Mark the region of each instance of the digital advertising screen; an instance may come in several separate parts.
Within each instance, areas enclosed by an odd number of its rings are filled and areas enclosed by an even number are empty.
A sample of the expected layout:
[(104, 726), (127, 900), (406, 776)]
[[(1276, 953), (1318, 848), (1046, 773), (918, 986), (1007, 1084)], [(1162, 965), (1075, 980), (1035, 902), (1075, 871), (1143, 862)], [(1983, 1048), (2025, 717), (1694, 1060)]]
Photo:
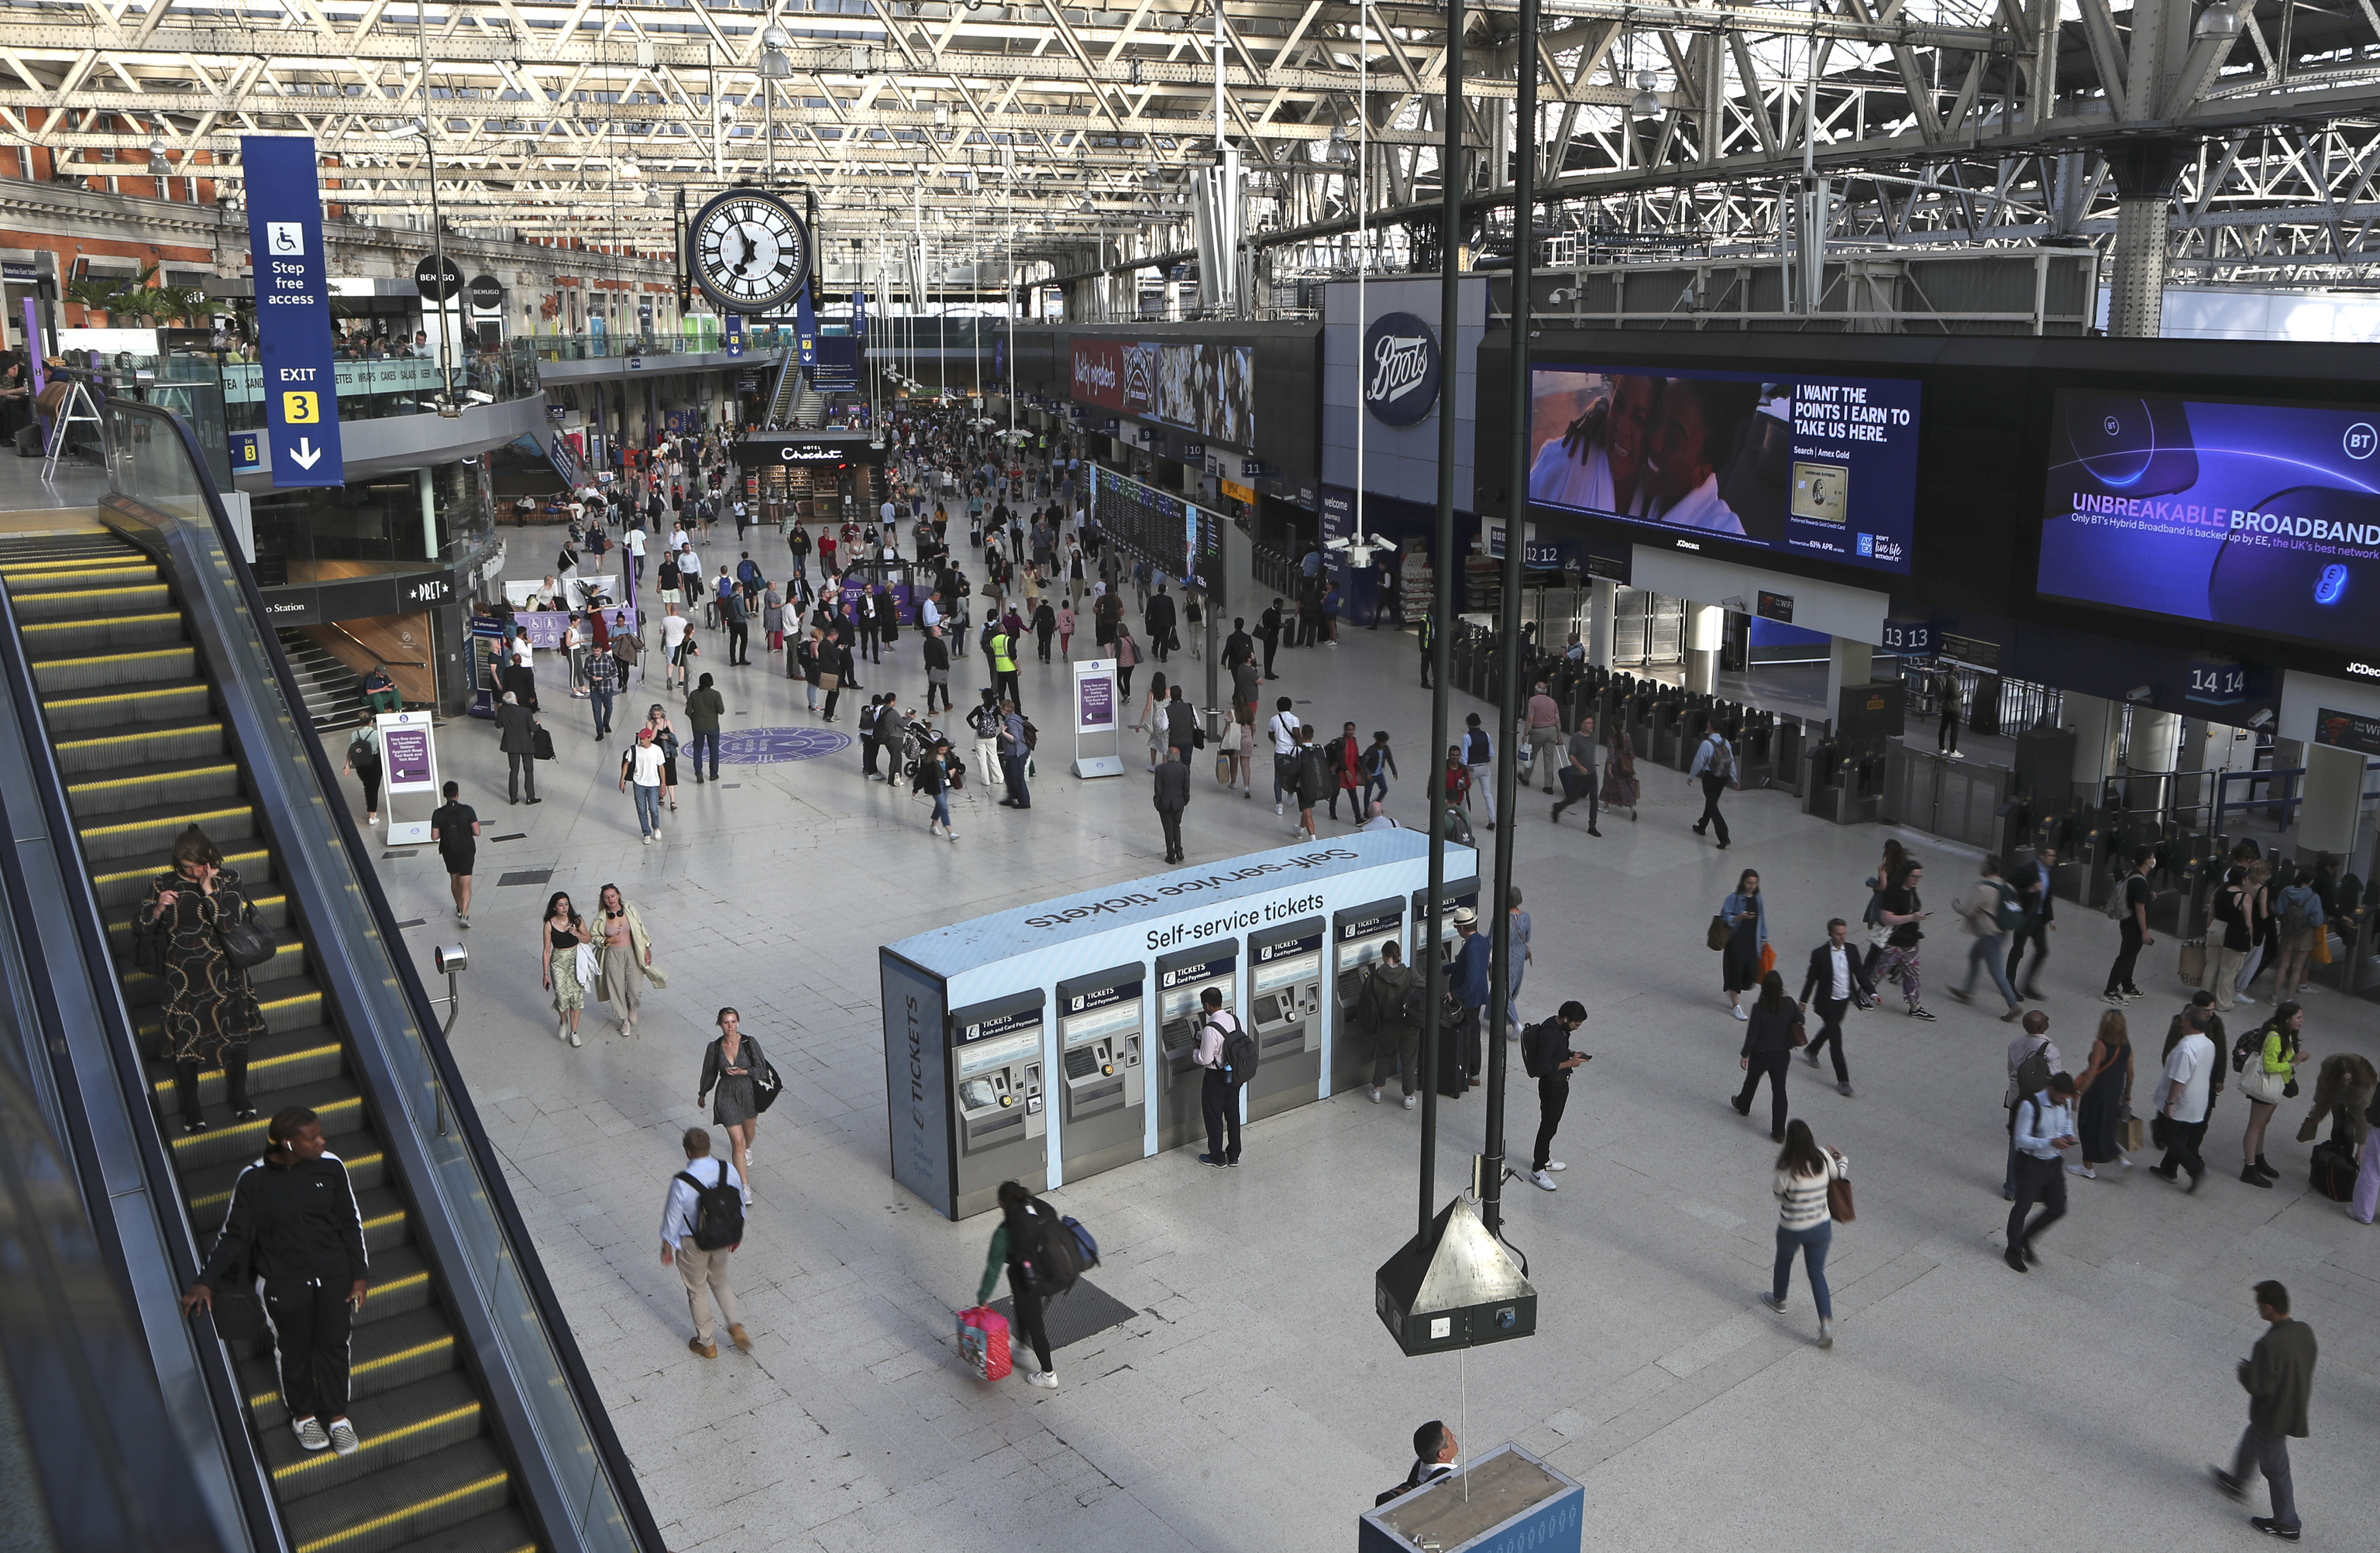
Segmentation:
[(1676, 532), (1685, 530), (1794, 556), (1907, 574), (1911, 565), (1921, 385), (1911, 380), (1853, 378), (1828, 374), (1539, 366), (1532, 370), (1529, 497), (1532, 504)]
[(1079, 336), (1074, 343), (1069, 394), (1076, 401), (1163, 421), (1218, 442), (1248, 448), (1252, 435), (1253, 349), (1249, 346), (1212, 343), (1133, 342)]
[(2054, 399), (2037, 590), (2057, 598), (2363, 649), (2380, 646), (2380, 410), (2305, 407), (2149, 394), (2061, 388)]

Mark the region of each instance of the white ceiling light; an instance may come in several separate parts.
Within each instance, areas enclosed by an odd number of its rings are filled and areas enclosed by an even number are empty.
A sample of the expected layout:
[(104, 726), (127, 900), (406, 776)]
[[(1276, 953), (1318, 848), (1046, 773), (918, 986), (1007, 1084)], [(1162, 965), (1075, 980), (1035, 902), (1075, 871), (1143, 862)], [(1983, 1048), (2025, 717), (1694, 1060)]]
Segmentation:
[(2192, 29), (2198, 39), (2219, 40), (2237, 38), (2242, 30), (2240, 18), (2235, 9), (2219, 0), (2200, 14)]
[(759, 73), (765, 79), (788, 79), (793, 74), (792, 63), (786, 52), (791, 42), (791, 36), (783, 27), (772, 24), (762, 30), (761, 39), (763, 49)]
[(147, 146), (149, 173), (155, 176), (164, 176), (169, 174), (171, 170), (167, 156), (167, 148), (160, 134), (153, 133)]
[(1658, 116), (1662, 111), (1662, 105), (1656, 90), (1658, 78), (1655, 72), (1648, 70), (1639, 72), (1636, 78), (1638, 89), (1630, 104), (1630, 115), (1639, 117)]

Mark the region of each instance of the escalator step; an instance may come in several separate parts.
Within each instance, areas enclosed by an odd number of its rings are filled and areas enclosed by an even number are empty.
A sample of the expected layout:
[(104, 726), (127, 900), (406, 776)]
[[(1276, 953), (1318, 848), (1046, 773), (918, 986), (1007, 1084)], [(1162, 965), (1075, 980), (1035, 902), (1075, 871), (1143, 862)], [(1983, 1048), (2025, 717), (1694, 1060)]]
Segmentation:
[(118, 611), (146, 612), (167, 607), (171, 602), (171, 589), (163, 580), (101, 588), (79, 587), (50, 588), (29, 585), (12, 575), (9, 578), (10, 597), (21, 625), (75, 616), (97, 616)]
[(484, 1404), (466, 1374), (452, 1369), (369, 1399), (356, 1399), (348, 1413), (358, 1433), (361, 1450), (343, 1459), (328, 1451), (305, 1451), (288, 1428), (259, 1431), (267, 1467), (287, 1508), (295, 1511), (294, 1500), (319, 1495), (399, 1464), (427, 1457), (483, 1434), (486, 1423)]
[[(281, 989), (277, 985), (306, 974), (306, 948), (303, 940), (294, 938), (286, 929), (285, 922), (275, 929), (276, 952), (273, 958), (249, 969), (249, 978), (261, 998), (271, 998)], [(161, 979), (143, 972), (128, 971), (121, 975), (128, 1005), (137, 1008), (163, 1002), (164, 990)]]
[[(124, 942), (112, 937), (119, 931), (128, 931), (129, 909), (144, 898), (149, 883), (166, 869), (166, 862), (160, 856), (132, 868), (98, 872), (92, 880), (103, 912), (108, 913), (112, 941)], [(271, 855), (248, 837), (248, 845), (224, 845), (227, 836), (212, 831), (227, 867), (239, 873), (244, 883), (254, 890), (275, 879)]]
[(78, 618), (53, 619), (20, 624), (20, 636), (29, 655), (40, 661), (53, 661), (74, 655), (163, 646), (186, 640), (183, 617), (177, 610), (135, 613), (115, 613)]
[[(311, 1026), (285, 1033), (269, 1033), (249, 1042), (248, 1088), (252, 1103), (268, 1111), (280, 1104), (282, 1095), (298, 1086), (337, 1077), (345, 1069), (344, 1048), (335, 1031), (324, 1026)], [(152, 1103), (160, 1119), (170, 1121), (176, 1113), (172, 1063), (166, 1060), (148, 1063)], [(200, 1071), (200, 1095), (202, 1107), (222, 1104), (224, 1075), (220, 1068)]]
[(180, 720), (203, 716), (212, 710), (212, 687), (204, 681), (193, 679), (143, 684), (42, 698), (43, 714), (53, 737), (91, 729), (119, 729), (133, 723)]
[(400, 1546), (394, 1553), (533, 1553), (540, 1546), (532, 1526), (517, 1508), (510, 1507)]
[(222, 756), (227, 748), (225, 724), (217, 717), (142, 722), (103, 733), (97, 732), (56, 738), (55, 748), (62, 772), (71, 777), (84, 772), (176, 761), (200, 760)]
[[(274, 932), (277, 938), (285, 936), (291, 918), (286, 893), (270, 888), (260, 892), (259, 885), (269, 885), (273, 881), (260, 879), (226, 855), (226, 866), (239, 871), (257, 912), (258, 921)], [(106, 924), (111, 951), (118, 965), (128, 964), (134, 912), (129, 910), (108, 918)], [(154, 1000), (146, 994), (128, 1000), (135, 1004)], [(145, 881), (151, 875), (142, 876), (145, 893)], [(258, 853), (257, 859), (261, 862), (263, 855)]]
[(152, 810), (111, 815), (103, 824), (78, 824), (87, 860), (94, 864), (134, 858), (143, 859), (143, 881), (164, 871), (173, 841), (188, 824), (201, 825), (221, 848), (227, 842), (244, 842), (257, 834), (257, 818), (251, 807), (242, 802), (212, 807), (164, 806)]
[[(261, 1007), (267, 1033), (288, 1031), (324, 1022), (324, 1000), (321, 989), (308, 977), (292, 977), (259, 995)], [(164, 1050), (164, 1018), (161, 1005), (133, 1005), (136, 1033), (145, 1060), (155, 1060)]]
[[(267, 1118), (262, 1115), (249, 1122), (231, 1122), (209, 1115), (210, 1131), (193, 1135), (174, 1131), (169, 1147), (178, 1174), (184, 1176), (209, 1164), (256, 1159), (263, 1150)], [(364, 1123), (360, 1097), (354, 1085), (343, 1077), (293, 1089), (278, 1098), (283, 1106), (306, 1106), (321, 1116), (325, 1136), (357, 1133)]]
[[(194, 1223), (217, 1228), (239, 1174), (258, 1159), (257, 1152), (245, 1152), (188, 1169), (178, 1178)], [(327, 1138), (328, 1150), (348, 1167), (350, 1183), (359, 1197), (387, 1185), (386, 1159), (377, 1138), (370, 1133), (351, 1128), (343, 1134)], [(229, 1126), (228, 1113), (211, 1107), (206, 1111), (212, 1126)], [(178, 1130), (178, 1114), (171, 1113), (160, 1120), (170, 1128)]]
[(320, 1494), (288, 1507), (285, 1517), (295, 1553), (383, 1553), (416, 1545), (438, 1547), (437, 1535), (487, 1517), (513, 1501), (510, 1470), (493, 1446), (485, 1440), (473, 1440), (394, 1473), (365, 1478), (343, 1492)]
[(150, 809), (172, 800), (189, 806), (210, 804), (242, 793), (243, 785), (237, 764), (231, 759), (219, 758), (208, 760), (168, 762), (106, 776), (91, 776), (67, 782), (68, 805), (79, 823), (101, 817)]
[(43, 697), (68, 692), (88, 692), (151, 680), (188, 678), (197, 672), (195, 648), (188, 643), (179, 646), (91, 654), (34, 662), (31, 666), (36, 688)]

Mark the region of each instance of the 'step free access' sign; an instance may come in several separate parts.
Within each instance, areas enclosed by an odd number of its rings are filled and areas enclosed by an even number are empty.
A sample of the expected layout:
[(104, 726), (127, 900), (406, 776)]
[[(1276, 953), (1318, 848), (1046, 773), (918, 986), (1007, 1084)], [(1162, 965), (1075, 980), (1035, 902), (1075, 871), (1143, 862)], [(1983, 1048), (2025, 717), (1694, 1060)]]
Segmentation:
[(344, 461), (339, 430), (315, 142), (310, 137), (242, 137), (241, 149), (245, 172), (272, 477), (275, 489), (344, 486)]

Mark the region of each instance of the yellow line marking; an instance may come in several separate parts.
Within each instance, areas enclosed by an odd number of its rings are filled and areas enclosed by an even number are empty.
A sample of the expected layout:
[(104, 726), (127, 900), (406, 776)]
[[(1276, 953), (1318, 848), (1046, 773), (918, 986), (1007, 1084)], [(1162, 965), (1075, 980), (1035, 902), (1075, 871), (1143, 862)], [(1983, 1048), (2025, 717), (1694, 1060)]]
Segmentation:
[[(299, 1545), (295, 1553), (321, 1553), (418, 1515), (508, 1485), (509, 1472), (503, 1471), (437, 1496), (417, 1501), (402, 1509), (348, 1526), (330, 1535)], [(318, 1461), (332, 1454), (326, 1451), (316, 1453), (312, 1459)]]
[(190, 656), (194, 651), (192, 645), (185, 644), (179, 647), (33, 661), (30, 666), (37, 676), (43, 672), (73, 666), (115, 663), (129, 664), (142, 660)]
[[(475, 1416), (480, 1412), (481, 1404), (475, 1399), (460, 1405), (395, 1429), (376, 1434), (361, 1441), (365, 1450), (373, 1450)], [(286, 1483), (299, 1474), (339, 1458), (326, 1450), (310, 1453), (273, 1470), (273, 1475), (277, 1482)], [(340, 1535), (353, 1535), (353, 1528)], [(443, 1498), (435, 1502), (448, 1502)]]
[(29, 637), (36, 631), (59, 631), (79, 629), (97, 625), (114, 625), (146, 622), (180, 621), (179, 612), (166, 611), (161, 612), (152, 611), (140, 613), (114, 613), (103, 616), (28, 622), (21, 625), (20, 632)]
[[(231, 1189), (227, 1187), (223, 1190), (191, 1197), (188, 1202), (193, 1214), (212, 1212), (225, 1206), (230, 1198)], [(345, 1159), (352, 1171), (360, 1170), (367, 1166), (379, 1166), (384, 1158), (379, 1151)], [(374, 1223), (385, 1223), (390, 1218), (403, 1219), (400, 1213), (367, 1222), (367, 1230)]]
[(58, 740), (55, 747), (61, 751), (90, 746), (164, 737), (176, 737), (222, 732), (225, 725), (219, 719), (201, 722), (179, 725), (155, 724), (139, 732), (75, 737)]
[(144, 772), (124, 777), (97, 779), (68, 783), (67, 788), (69, 794), (172, 782), (178, 779), (194, 778), (237, 772), (237, 763), (228, 760), (195, 767), (182, 768), (171, 770)]
[(152, 688), (128, 687), (98, 694), (48, 698), (43, 701), (44, 709), (53, 710), (97, 705), (106, 702), (164, 697), (186, 696), (204, 699), (210, 687), (200, 684)]
[[(147, 881), (164, 870), (153, 864), (135, 868), (100, 873), (93, 876), (93, 886), (101, 888), (133, 880)], [(261, 867), (269, 865), (269, 854), (261, 847), (250, 851), (225, 853), (225, 864), (246, 874), (249, 867)]]
[[(240, 806), (105, 826), (79, 828), (79, 834), (87, 839), (132, 831), (152, 827), (200, 824), (244, 816), (254, 817), (253, 806)], [(139, 871), (144, 877), (163, 869), (144, 869)]]
[[(447, 1334), (354, 1366), (350, 1375), (360, 1376), (382, 1370), (443, 1350), (451, 1352), (455, 1347), (453, 1334)], [(250, 1397), (248, 1401), (251, 1409), (261, 1408), (280, 1400), (277, 1385)], [(371, 1292), (376, 1294), (382, 1291), (375, 1287)]]
[[(172, 1139), (171, 1149), (177, 1154), (228, 1136), (235, 1139), (262, 1141), (267, 1124), (266, 1119), (261, 1119), (198, 1134), (182, 1134)], [(314, 1108), (326, 1122), (324, 1132), (331, 1132), (334, 1119), (343, 1122), (361, 1109), (358, 1096), (324, 1103)]]
[[(333, 1040), (317, 1045), (250, 1062), (249, 1070), (251, 1074), (268, 1071), (310, 1058), (318, 1058), (324, 1051), (336, 1051), (340, 1049), (339, 1042)], [(171, 1077), (152, 1082), (152, 1093), (161, 1099), (175, 1094), (175, 1082)]]

